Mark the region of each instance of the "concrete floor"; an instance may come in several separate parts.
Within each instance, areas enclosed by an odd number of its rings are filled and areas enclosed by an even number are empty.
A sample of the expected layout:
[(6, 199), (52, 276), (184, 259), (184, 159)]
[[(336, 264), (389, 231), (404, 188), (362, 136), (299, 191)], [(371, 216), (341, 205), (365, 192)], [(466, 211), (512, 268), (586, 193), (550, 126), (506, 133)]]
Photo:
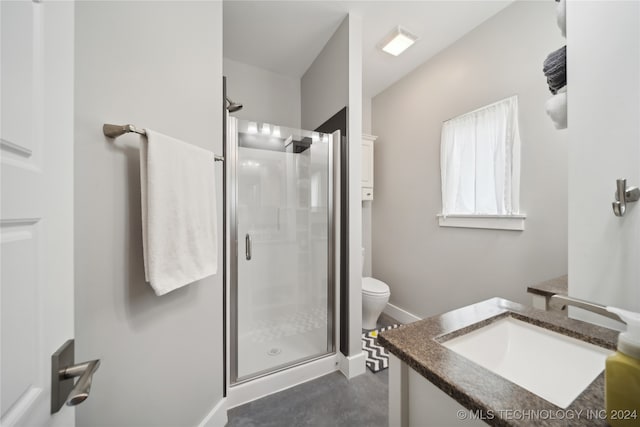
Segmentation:
[[(336, 427), (388, 427), (388, 369), (375, 374), (367, 369), (366, 373), (349, 381), (339, 371), (229, 410), (227, 427), (287, 427), (291, 426)], [(397, 322), (383, 314), (378, 323), (378, 327), (386, 326)]]

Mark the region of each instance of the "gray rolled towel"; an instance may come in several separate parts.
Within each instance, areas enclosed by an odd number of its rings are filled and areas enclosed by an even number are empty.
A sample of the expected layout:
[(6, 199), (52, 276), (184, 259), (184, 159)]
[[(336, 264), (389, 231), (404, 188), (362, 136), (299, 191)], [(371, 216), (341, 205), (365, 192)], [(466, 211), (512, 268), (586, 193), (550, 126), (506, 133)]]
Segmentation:
[(550, 91), (554, 94), (556, 94), (558, 90), (566, 85), (566, 45), (561, 48), (549, 54), (544, 62), (543, 71), (546, 77)]

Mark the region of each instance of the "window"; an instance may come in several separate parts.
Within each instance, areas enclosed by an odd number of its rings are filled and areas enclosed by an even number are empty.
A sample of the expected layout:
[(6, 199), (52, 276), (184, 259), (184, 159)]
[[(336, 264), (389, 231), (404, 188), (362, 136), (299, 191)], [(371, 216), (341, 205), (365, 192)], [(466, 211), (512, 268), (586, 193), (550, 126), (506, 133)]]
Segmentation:
[[(480, 226), (480, 228), (493, 228), (524, 229), (523, 217), (519, 211), (520, 149), (517, 96), (513, 96), (444, 122), (442, 127), (441, 146), (442, 212), (440, 216), (440, 225), (466, 226), (479, 227), (471, 225), (453, 225), (460, 222), (455, 218), (481, 218), (483, 224), (489, 219), (514, 218), (522, 222), (522, 226)], [(449, 216), (455, 219), (447, 224)]]

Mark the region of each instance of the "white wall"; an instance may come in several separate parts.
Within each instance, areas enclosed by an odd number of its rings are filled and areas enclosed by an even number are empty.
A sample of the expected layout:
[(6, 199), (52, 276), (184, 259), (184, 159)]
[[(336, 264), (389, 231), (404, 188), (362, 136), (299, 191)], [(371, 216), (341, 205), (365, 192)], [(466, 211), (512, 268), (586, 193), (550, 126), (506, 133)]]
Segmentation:
[[(91, 395), (77, 410), (77, 426), (197, 426), (221, 398), (223, 389), (222, 338), (222, 274), (207, 278), (158, 298), (144, 279), (142, 255), (139, 168), (139, 135), (129, 135), (110, 141), (102, 135), (102, 123), (128, 123), (151, 128), (220, 153), (222, 148), (222, 2), (96, 2), (76, 2), (75, 171), (75, 212), (76, 360), (100, 357), (102, 363), (94, 378)], [(222, 165), (217, 163), (219, 222), (218, 230), (222, 230)]]
[(349, 356), (361, 354), (361, 270), (362, 218), (360, 195), (361, 166), (362, 100), (362, 18), (350, 14), (342, 23), (303, 76), (301, 82), (302, 128), (314, 130), (344, 107), (348, 106), (347, 130), (349, 143), (349, 275)]
[(223, 59), (223, 71), (227, 79), (227, 95), (231, 100), (244, 104), (243, 109), (232, 114), (236, 118), (265, 122), (299, 129), (301, 124), (301, 98), (300, 79), (279, 74), (263, 69), (226, 58)]
[[(349, 155), (349, 277), (350, 284), (349, 296), (349, 343), (350, 355), (355, 355), (362, 352), (361, 341), (362, 315), (362, 262), (361, 258), (362, 236), (361, 183), (361, 169), (362, 107), (362, 42), (363, 25), (361, 17), (352, 13), (349, 17), (348, 40), (349, 65), (348, 74), (348, 125)], [(365, 368), (362, 366), (363, 373)]]
[[(375, 199), (373, 203), (373, 275), (389, 284), (392, 303), (422, 318), (495, 296), (504, 297), (518, 302), (529, 303), (525, 287), (567, 272), (567, 153), (566, 132), (555, 131), (544, 110), (544, 103), (550, 95), (541, 67), (548, 53), (562, 46), (564, 42), (556, 25), (555, 2), (534, 2), (518, 1), (481, 25), (391, 87), (373, 99), (373, 134), (379, 135), (375, 145)], [(528, 215), (524, 232), (439, 227), (435, 216), (441, 211), (440, 170), (440, 136), (442, 121), (514, 94), (519, 96), (522, 147), (521, 210)]]
[[(569, 294), (575, 297), (604, 304), (640, 311), (640, 208), (636, 203), (628, 205), (626, 216), (619, 218), (614, 216), (611, 206), (618, 178), (627, 178), (627, 186), (640, 186), (640, 128), (637, 121), (640, 113), (640, 6), (638, 2), (611, 1), (591, 2), (569, 1), (567, 9), (568, 84), (569, 185)], [(588, 317), (599, 324), (604, 320), (598, 316)], [(574, 312), (580, 319), (585, 317)]]

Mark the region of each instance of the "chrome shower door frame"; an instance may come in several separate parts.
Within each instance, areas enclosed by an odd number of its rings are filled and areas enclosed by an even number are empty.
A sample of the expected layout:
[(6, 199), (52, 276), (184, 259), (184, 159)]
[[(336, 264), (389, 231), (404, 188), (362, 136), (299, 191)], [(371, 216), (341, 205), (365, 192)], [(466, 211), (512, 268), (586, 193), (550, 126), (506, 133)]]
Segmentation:
[[(339, 294), (336, 289), (335, 258), (336, 254), (335, 250), (336, 234), (335, 230), (334, 203), (335, 184), (334, 179), (334, 146), (335, 134), (329, 135), (327, 161), (328, 172), (327, 197), (327, 279), (327, 346), (328, 350), (324, 353), (297, 360), (289, 364), (258, 372), (242, 378), (238, 377), (238, 263), (239, 259), (238, 222), (238, 164), (239, 152), (238, 129), (238, 119), (227, 115), (227, 135), (225, 144), (227, 144), (225, 158), (227, 169), (227, 195), (229, 214), (229, 254), (228, 258), (229, 262), (228, 293), (229, 297), (228, 306), (229, 336), (228, 363), (228, 386), (237, 385), (335, 354), (336, 348), (337, 303), (335, 298)], [(339, 144), (340, 137), (337, 131)]]

